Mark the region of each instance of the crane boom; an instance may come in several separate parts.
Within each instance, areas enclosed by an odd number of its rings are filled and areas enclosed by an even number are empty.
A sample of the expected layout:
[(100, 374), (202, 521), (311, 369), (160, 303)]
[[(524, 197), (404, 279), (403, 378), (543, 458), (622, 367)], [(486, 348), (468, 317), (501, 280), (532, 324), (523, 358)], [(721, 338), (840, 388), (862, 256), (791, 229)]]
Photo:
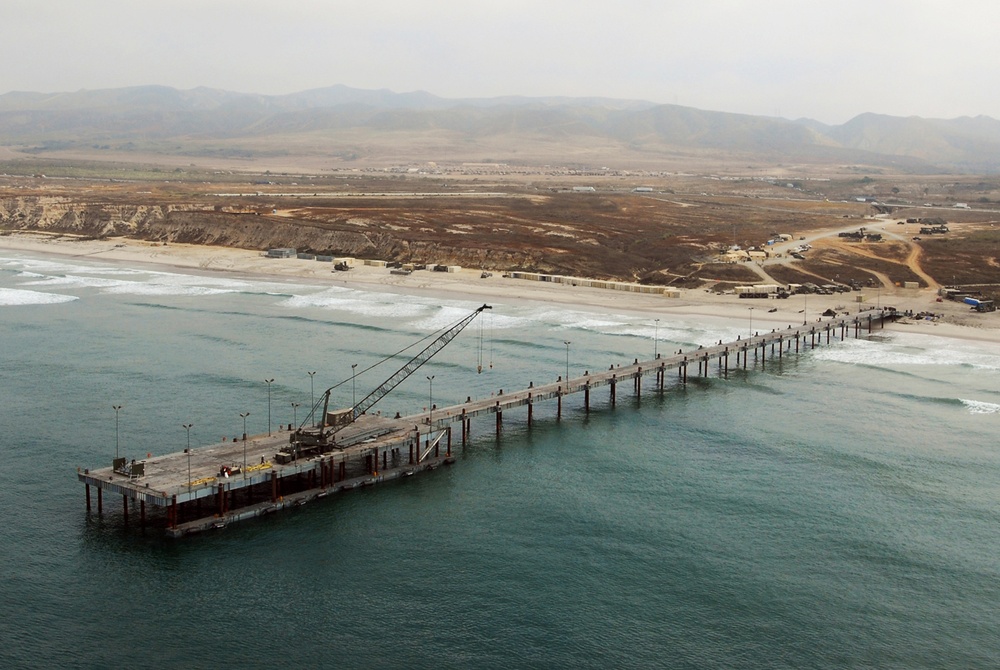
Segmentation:
[(374, 390), (351, 408), (330, 412), (329, 405), (331, 394), (335, 387), (328, 388), (316, 405), (322, 405), (322, 411), (319, 422), (314, 429), (304, 429), (301, 425), (290, 437), (290, 446), (275, 456), (282, 462), (295, 457), (295, 454), (317, 449), (324, 450), (331, 446), (327, 440), (366, 412), (424, 364), (449, 343), (470, 323), (482, 312), (493, 307), (485, 304), (447, 329)]
[(356, 420), (359, 416), (367, 411), (435, 355), (449, 343), (470, 323), (482, 312), (487, 309), (491, 309), (491, 306), (484, 304), (443, 333), (398, 370), (378, 387), (353, 407), (352, 420)]

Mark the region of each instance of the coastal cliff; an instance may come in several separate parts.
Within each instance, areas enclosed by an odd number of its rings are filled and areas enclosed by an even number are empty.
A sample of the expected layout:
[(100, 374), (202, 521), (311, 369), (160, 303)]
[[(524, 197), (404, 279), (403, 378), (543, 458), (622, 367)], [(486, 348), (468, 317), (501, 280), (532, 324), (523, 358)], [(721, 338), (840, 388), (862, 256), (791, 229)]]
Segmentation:
[(431, 242), (406, 239), (374, 221), (352, 221), (341, 226), (252, 211), (226, 211), (221, 208), (208, 209), (179, 205), (138, 205), (93, 202), (89, 203), (57, 196), (26, 196), (0, 199), (0, 227), (7, 231), (31, 231), (69, 235), (92, 239), (120, 237), (154, 242), (195, 244), (261, 250), (277, 247), (292, 247), (304, 252), (395, 261), (421, 261), (493, 269), (513, 267), (530, 267), (549, 272), (555, 268), (546, 263), (539, 252), (519, 252), (492, 248), (487, 244), (450, 248)]

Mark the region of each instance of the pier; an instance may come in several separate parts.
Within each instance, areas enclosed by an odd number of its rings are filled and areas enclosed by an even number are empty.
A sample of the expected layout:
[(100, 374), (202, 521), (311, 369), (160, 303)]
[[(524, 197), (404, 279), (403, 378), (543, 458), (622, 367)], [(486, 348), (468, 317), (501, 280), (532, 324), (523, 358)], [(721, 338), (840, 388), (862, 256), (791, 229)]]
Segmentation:
[(256, 435), (131, 462), (116, 458), (111, 467), (77, 470), (78, 480), (85, 485), (87, 513), (103, 514), (107, 496), (120, 497), (124, 521), (165, 525), (167, 535), (173, 537), (225, 527), (229, 523), (268, 514), (342, 492), (426, 472), (455, 463), (454, 447), (469, 444), (473, 417), (494, 414), (496, 436), (502, 435), (504, 412), (525, 407), (527, 426), (533, 425), (535, 404), (555, 401), (557, 421), (562, 418), (567, 397), (582, 394), (584, 411), (590, 412), (593, 392), (605, 388), (612, 409), (622, 391), (639, 397), (644, 393), (665, 391), (668, 378), (683, 386), (690, 377), (728, 376), (731, 372), (766, 368), (769, 363), (845, 339), (866, 336), (899, 317), (896, 312), (883, 310), (837, 317), (718, 344), (631, 363), (552, 382), (508, 392), (501, 389), (494, 396), (394, 418), (365, 414), (337, 432), (332, 443), (305, 457), (277, 458), (295, 436), (292, 425), (268, 435)]

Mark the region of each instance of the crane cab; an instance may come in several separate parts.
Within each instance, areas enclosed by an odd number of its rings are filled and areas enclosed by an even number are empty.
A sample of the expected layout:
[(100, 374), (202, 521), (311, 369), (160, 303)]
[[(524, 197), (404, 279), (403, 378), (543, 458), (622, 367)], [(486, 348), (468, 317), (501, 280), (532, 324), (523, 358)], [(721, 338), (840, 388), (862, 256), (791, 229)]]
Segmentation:
[(325, 426), (342, 427), (348, 425), (353, 422), (354, 418), (353, 416), (354, 408), (352, 407), (327, 412)]

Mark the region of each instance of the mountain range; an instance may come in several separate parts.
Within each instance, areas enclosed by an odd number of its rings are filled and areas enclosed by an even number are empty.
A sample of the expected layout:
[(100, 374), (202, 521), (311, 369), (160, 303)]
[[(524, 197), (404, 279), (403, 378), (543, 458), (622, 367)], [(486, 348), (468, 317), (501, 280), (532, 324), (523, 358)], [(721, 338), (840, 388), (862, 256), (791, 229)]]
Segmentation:
[(159, 85), (59, 93), (11, 92), (0, 96), (0, 145), (41, 153), (63, 149), (170, 152), (185, 155), (279, 155), (284, 152), (330, 152), (350, 160), (393, 160), (394, 147), (400, 158), (481, 160), (487, 155), (500, 162), (540, 160), (565, 163), (571, 157), (603, 164), (655, 161), (662, 157), (692, 154), (789, 163), (866, 164), (916, 172), (1000, 173), (1000, 121), (986, 116), (934, 119), (864, 113), (839, 126), (806, 119), (796, 120), (720, 112), (643, 101), (590, 97), (518, 97), (447, 99), (422, 91), (403, 93), (336, 86), (283, 95), (257, 95), (206, 88), (180, 90)]

